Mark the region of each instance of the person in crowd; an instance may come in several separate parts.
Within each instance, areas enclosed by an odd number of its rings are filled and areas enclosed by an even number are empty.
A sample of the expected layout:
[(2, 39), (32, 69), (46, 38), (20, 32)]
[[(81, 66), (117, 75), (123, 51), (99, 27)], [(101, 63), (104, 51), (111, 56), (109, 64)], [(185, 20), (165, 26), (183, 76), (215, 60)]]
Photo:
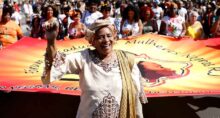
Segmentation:
[(146, 13), (142, 15), (144, 16), (141, 16), (141, 17), (143, 24), (143, 30), (142, 32), (143, 34), (152, 32), (153, 33), (157, 33), (158, 31), (157, 21), (154, 19), (153, 20), (154, 16), (154, 13), (150, 7), (146, 7), (146, 5), (142, 10), (144, 11), (141, 11)]
[(157, 20), (161, 20), (162, 19), (164, 14), (163, 10), (159, 5), (159, 4), (158, 0), (153, 0), (152, 10), (154, 14), (154, 18)]
[(13, 20), (20, 26), (21, 21), (22, 17), (19, 12), (19, 10), (18, 12), (14, 6), (13, 7), (13, 12), (11, 18)]
[(205, 7), (204, 3), (199, 3), (197, 4), (196, 5), (196, 9), (193, 11), (197, 11), (199, 15), (198, 19), (197, 20), (201, 22), (202, 20), (203, 15), (204, 17), (205, 11)]
[(177, 2), (178, 8), (178, 15), (184, 18), (184, 20), (187, 20), (187, 11), (184, 5), (183, 0), (182, 2), (181, 0)]
[(211, 33), (213, 34), (213, 37), (218, 38), (220, 37), (220, 8), (218, 8), (218, 10), (216, 12), (216, 20), (214, 24), (211, 29)]
[(143, 25), (141, 19), (139, 17), (139, 13), (138, 9), (134, 6), (132, 5), (128, 5), (125, 9), (122, 15), (123, 16), (121, 24), (121, 30), (120, 30), (123, 37), (134, 36), (136, 36), (142, 34)]
[(45, 27), (46, 25), (51, 23), (52, 22), (56, 21), (59, 25), (59, 32), (57, 38), (58, 40), (62, 38), (60, 38), (60, 33), (62, 33), (64, 32), (61, 32), (60, 21), (59, 23), (58, 16), (58, 11), (53, 7), (55, 6), (49, 5), (45, 7), (44, 8), (42, 14), (42, 19), (40, 25), (41, 23), (41, 30), (40, 28), (41, 33), (40, 31), (41, 37), (42, 39), (46, 39), (46, 35), (45, 32), (46, 34), (46, 29)]
[(202, 23), (205, 35), (206, 38), (208, 38), (212, 37), (211, 34), (210, 30), (212, 26), (214, 23), (214, 10), (211, 4), (209, 3), (207, 6), (207, 8), (205, 13), (202, 19)]
[(120, 34), (121, 22), (122, 18), (121, 13), (121, 7), (122, 3), (121, 5), (122, 2), (121, 1), (117, 1), (115, 4), (114, 17), (115, 18), (114, 23), (116, 28), (118, 32), (118, 34), (117, 32), (118, 38), (122, 38), (122, 35)]
[(186, 30), (185, 20), (180, 16), (178, 14), (178, 7), (176, 3), (172, 2), (171, 2), (168, 7), (168, 15), (163, 18), (161, 24), (159, 34), (161, 34), (175, 37), (176, 38), (180, 38), (184, 36), (185, 36)]
[(12, 6), (8, 5), (4, 5), (3, 9), (2, 18), (0, 22), (0, 42), (2, 42), (2, 44), (3, 48), (9, 46), (14, 43), (16, 42), (23, 37), (23, 35), (22, 31), (20, 27), (15, 21), (11, 20), (11, 17), (13, 10)]
[(78, 110), (76, 118), (81, 118), (100, 117), (104, 118), (108, 117), (113, 118), (143, 118), (142, 108), (141, 101), (146, 102), (144, 98), (143, 90), (140, 81), (141, 75), (136, 63), (134, 63), (134, 58), (132, 59), (133, 54), (126, 52), (113, 49), (116, 39), (117, 34), (114, 27), (110, 21), (100, 19), (102, 20), (97, 20), (91, 25), (86, 33), (86, 38), (88, 41), (94, 48), (86, 49), (82, 51), (69, 54), (68, 55), (57, 51), (56, 38), (57, 33), (55, 25), (49, 25), (47, 36), (47, 45), (45, 57), (45, 67), (44, 72), (42, 76), (42, 82), (46, 85), (55, 80), (59, 79), (66, 73), (75, 73), (79, 74), (80, 78), (79, 84), (81, 91), (81, 101)]
[(61, 9), (70, 9), (70, 6), (69, 6), (67, 1), (63, 1), (63, 3), (61, 5)]
[(138, 7), (140, 12), (139, 13), (140, 18), (142, 21), (144, 14), (145, 16), (145, 11), (146, 7), (150, 7), (148, 3), (143, 1), (139, 1), (138, 3)]
[(192, 38), (196, 40), (198, 39), (202, 39), (203, 37), (203, 28), (201, 22), (200, 22), (197, 20), (199, 16), (198, 12), (194, 11), (191, 11), (189, 15), (189, 22), (187, 22), (187, 31), (186, 35), (191, 37)]
[(98, 6), (100, 2), (99, 0), (89, 0), (87, 4), (88, 8), (89, 9), (85, 11), (82, 16), (82, 23), (83, 23), (87, 26), (85, 27), (89, 27), (93, 22), (101, 17), (102, 17), (102, 13), (97, 10)]
[(35, 15), (35, 16), (32, 21), (31, 26), (32, 27), (30, 36), (34, 38), (40, 38), (41, 36), (40, 27), (40, 23), (41, 19), (39, 15)]
[(163, 12), (163, 16), (162, 15), (161, 19), (165, 16), (169, 15), (168, 14), (168, 6), (170, 6), (171, 2), (170, 0), (164, 0), (166, 1), (162, 1), (160, 4), (161, 9), (162, 7)]
[(159, 5), (160, 4), (158, 0), (153, 0), (152, 10), (154, 14), (154, 18), (157, 22), (158, 29), (159, 28), (161, 23), (161, 19), (162, 19), (164, 15), (164, 11), (163, 10)]
[(120, 38), (121, 38), (120, 29), (121, 18), (118, 16), (116, 16), (116, 18), (111, 17), (110, 12), (111, 12), (111, 8), (113, 8), (107, 4), (103, 4), (105, 5), (101, 6), (101, 11), (103, 15), (103, 17), (98, 18), (100, 19), (107, 20), (111, 20), (109, 21), (113, 24), (111, 25), (114, 25), (117, 31), (117, 37)]
[(191, 12), (192, 11), (197, 11), (195, 4), (193, 1), (186, 1), (185, 4), (186, 4), (187, 14), (186, 19), (187, 17), (186, 21), (190, 20), (189, 19), (189, 15)]
[(85, 2), (82, 1), (84, 0), (77, 0), (77, 9), (79, 9), (83, 14), (85, 10)]
[(18, 1), (17, 0), (13, 0), (13, 6), (14, 10), (18, 12), (19, 13), (20, 12), (20, 8), (18, 2), (17, 4)]
[(64, 29), (63, 28), (65, 37), (68, 33), (68, 28), (71, 22), (73, 22), (73, 21), (70, 17), (70, 15), (73, 15), (69, 13), (71, 13), (75, 10), (70, 10), (70, 9), (69, 5), (66, 5), (62, 7), (61, 10), (61, 14), (59, 14), (59, 17), (62, 22)]
[(81, 38), (85, 36), (85, 31), (86, 27), (83, 23), (82, 24), (80, 20), (82, 15), (81, 11), (79, 9), (75, 9), (77, 10), (74, 10), (72, 16), (71, 16), (73, 20), (73, 21), (70, 25), (68, 29), (68, 34), (70, 39), (72, 39)]
[(42, 0), (36, 0), (36, 1), (33, 5), (33, 14), (38, 15), (40, 15), (42, 11), (41, 10), (41, 9), (43, 5)]
[(111, 10), (111, 6), (107, 5), (108, 4), (103, 4), (101, 7), (101, 12), (103, 16), (98, 19), (105, 19), (110, 20), (112, 24), (114, 24), (114, 20), (116, 20), (112, 17), (111, 16), (110, 14)]
[(65, 28), (66, 26), (68, 32), (68, 28), (69, 26), (73, 21), (72, 17), (71, 17), (74, 12), (74, 9), (69, 9), (68, 13), (66, 8), (66, 10), (64, 11), (66, 15), (66, 16), (62, 21)]
[(26, 22), (30, 23), (31, 19), (31, 17), (33, 14), (33, 10), (32, 5), (31, 5), (29, 0), (25, 0), (25, 3), (23, 4), (23, 8), (26, 19)]

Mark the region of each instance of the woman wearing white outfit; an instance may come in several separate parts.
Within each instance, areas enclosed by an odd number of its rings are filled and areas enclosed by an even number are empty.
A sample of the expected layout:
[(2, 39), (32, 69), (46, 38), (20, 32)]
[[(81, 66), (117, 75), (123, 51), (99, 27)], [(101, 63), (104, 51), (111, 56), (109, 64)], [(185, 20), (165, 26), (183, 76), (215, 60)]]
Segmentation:
[(136, 7), (132, 5), (128, 5), (125, 9), (125, 11), (123, 13), (123, 18), (121, 24), (121, 33), (123, 37), (134, 36), (136, 36), (142, 34), (143, 25), (140, 19), (139, 20), (139, 15), (138, 11)]
[[(59, 79), (66, 73), (75, 73), (79, 74), (80, 80), (79, 80), (81, 92), (81, 101), (78, 110), (77, 114), (77, 118), (139, 118), (143, 118), (142, 107), (140, 101), (139, 97), (143, 95), (141, 86), (140, 81), (141, 75), (138, 68), (136, 64), (132, 63), (135, 60), (132, 60), (132, 54), (123, 51), (113, 50), (113, 46), (115, 42), (116, 38), (116, 32), (114, 27), (109, 20), (96, 20), (86, 32), (86, 38), (95, 49), (86, 49), (82, 51), (66, 55), (57, 51), (57, 48), (55, 40), (56, 34), (56, 26), (55, 29), (53, 24), (48, 29), (53, 29), (54, 27), (54, 31), (47, 32), (48, 38), (47, 36), (48, 41), (47, 46), (45, 60), (45, 70), (43, 75), (42, 80), (44, 84), (48, 84), (53, 81)], [(130, 67), (128, 63), (129, 63), (130, 61)]]

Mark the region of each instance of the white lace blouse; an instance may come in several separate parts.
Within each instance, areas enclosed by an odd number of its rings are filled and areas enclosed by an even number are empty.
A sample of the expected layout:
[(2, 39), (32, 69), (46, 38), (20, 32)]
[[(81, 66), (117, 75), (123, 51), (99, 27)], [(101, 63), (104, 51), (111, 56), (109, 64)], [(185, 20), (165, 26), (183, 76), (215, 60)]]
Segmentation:
[[(80, 78), (79, 82), (81, 91), (81, 101), (78, 110), (77, 114), (77, 118), (117, 118), (119, 114), (120, 103), (121, 97), (122, 88), (122, 84), (118, 61), (116, 60), (112, 60), (107, 64), (103, 64), (99, 58), (95, 54), (92, 50), (87, 49), (80, 52), (74, 53), (67, 55), (61, 53), (57, 53), (56, 57), (53, 63), (50, 74), (50, 81), (44, 81), (44, 83), (48, 83), (59, 79), (66, 73), (75, 73), (79, 74)], [(139, 70), (136, 64), (135, 64), (132, 70), (132, 77), (139, 91), (140, 91), (140, 81), (141, 75)], [(143, 118), (142, 111), (142, 107), (138, 98), (137, 101), (137, 118)], [(139, 95), (136, 96), (139, 98)]]

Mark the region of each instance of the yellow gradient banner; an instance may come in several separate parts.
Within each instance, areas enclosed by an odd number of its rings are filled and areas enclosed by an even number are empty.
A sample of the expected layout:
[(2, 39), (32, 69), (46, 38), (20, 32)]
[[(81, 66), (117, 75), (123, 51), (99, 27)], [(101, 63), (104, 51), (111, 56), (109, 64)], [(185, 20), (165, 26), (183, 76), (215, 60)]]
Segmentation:
[[(115, 46), (115, 49), (119, 49), (134, 53), (136, 54), (137, 63), (144, 80), (145, 89), (147, 96), (151, 97), (170, 96), (216, 94), (220, 94), (220, 50), (218, 49), (212, 48), (205, 46), (206, 41), (193, 41), (192, 39), (186, 38), (179, 40), (169, 37), (152, 34), (147, 34), (127, 40), (118, 40)], [(46, 40), (42, 40), (26, 37), (25, 37), (13, 45), (0, 51), (0, 90), (8, 92), (13, 91), (40, 92), (56, 93), (74, 95), (80, 95), (79, 83), (79, 79), (78, 75), (66, 75), (59, 81), (54, 82), (47, 86), (42, 85), (40, 78), (43, 70), (44, 60), (44, 56), (46, 45)], [(83, 39), (77, 39), (75, 40), (71, 40), (57, 41), (59, 50), (68, 54), (69, 53), (79, 51), (84, 49), (90, 47), (87, 41)]]

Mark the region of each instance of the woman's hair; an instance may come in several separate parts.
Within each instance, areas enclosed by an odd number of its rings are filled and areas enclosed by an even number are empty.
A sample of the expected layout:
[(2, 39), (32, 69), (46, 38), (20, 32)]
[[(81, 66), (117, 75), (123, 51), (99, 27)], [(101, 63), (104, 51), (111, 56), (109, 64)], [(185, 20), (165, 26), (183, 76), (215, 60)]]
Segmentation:
[(66, 6), (61, 8), (61, 12), (64, 13), (69, 12), (70, 8), (69, 6)]
[(171, 2), (170, 7), (171, 8), (178, 8), (178, 6), (175, 2)]
[[(215, 11), (216, 7), (216, 5), (212, 2), (210, 2), (207, 4), (211, 6), (211, 11)], [(208, 7), (208, 6), (207, 5), (207, 7)]]
[(191, 11), (189, 15), (191, 17), (192, 16), (196, 16), (198, 19), (199, 15), (198, 12), (194, 11)]
[(119, 9), (122, 3), (121, 1), (117, 1), (115, 5), (116, 10), (118, 7)]
[(145, 6), (141, 8), (140, 11), (140, 17), (143, 22), (146, 15), (146, 12), (149, 11), (150, 11), (150, 18), (151, 20), (154, 16), (154, 13), (150, 7)]
[(88, 6), (95, 4), (99, 5), (100, 4), (100, 0), (88, 0), (86, 3), (87, 7)]
[(78, 15), (79, 13), (81, 18), (82, 16), (82, 12), (78, 9), (74, 9), (74, 13), (72, 14), (73, 16), (74, 17)]
[(9, 5), (4, 5), (3, 10), (3, 16), (4, 16), (8, 13), (9, 13), (11, 17), (13, 12), (13, 7)]
[(132, 5), (128, 5), (123, 12), (122, 16), (124, 20), (127, 19), (128, 19), (128, 12), (130, 11), (134, 11), (134, 21), (137, 22), (139, 21), (139, 11), (137, 7), (136, 9), (136, 7)]
[(145, 6), (146, 2), (144, 1), (138, 1), (138, 7), (140, 8)]
[(40, 26), (40, 20), (41, 20), (39, 16), (38, 15), (34, 16), (34, 17), (31, 23), (32, 28), (35, 28), (35, 25), (34, 24), (36, 20), (39, 24)]
[(42, 8), (44, 9), (41, 11), (43, 11), (41, 15), (43, 19), (44, 17), (46, 20), (47, 14), (47, 10), (50, 8), (52, 8), (53, 12), (53, 16), (56, 17), (58, 17), (58, 10), (52, 5), (48, 5)]
[(177, 8), (178, 10), (178, 8), (177, 4), (174, 2), (170, 2), (167, 7), (168, 7), (167, 11), (168, 9), (167, 14), (168, 16), (172, 16), (172, 14), (171, 10), (173, 10), (173, 14), (174, 12), (177, 16), (178, 12)]
[(101, 12), (107, 11), (111, 11), (111, 6), (109, 5), (104, 5), (102, 6), (101, 7)]
[(216, 12), (216, 16), (220, 16), (220, 8), (218, 8)]

